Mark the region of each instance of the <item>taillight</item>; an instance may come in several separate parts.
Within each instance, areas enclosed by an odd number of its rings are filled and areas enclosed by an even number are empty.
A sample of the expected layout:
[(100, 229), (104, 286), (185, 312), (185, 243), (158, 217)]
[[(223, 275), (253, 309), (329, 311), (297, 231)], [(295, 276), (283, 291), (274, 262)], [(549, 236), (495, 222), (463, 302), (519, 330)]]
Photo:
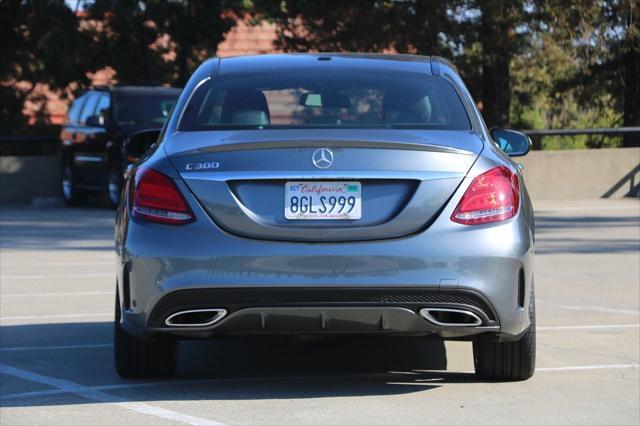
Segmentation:
[(516, 215), (519, 203), (519, 189), (517, 176), (508, 167), (500, 166), (492, 169), (474, 178), (452, 215), (451, 220), (458, 223), (467, 225), (484, 224), (506, 220)]
[(152, 169), (147, 168), (137, 169), (135, 177), (135, 188), (133, 193), (131, 213), (133, 217), (152, 222), (176, 225), (188, 223), (194, 221), (194, 216), (186, 201), (175, 184), (172, 179)]

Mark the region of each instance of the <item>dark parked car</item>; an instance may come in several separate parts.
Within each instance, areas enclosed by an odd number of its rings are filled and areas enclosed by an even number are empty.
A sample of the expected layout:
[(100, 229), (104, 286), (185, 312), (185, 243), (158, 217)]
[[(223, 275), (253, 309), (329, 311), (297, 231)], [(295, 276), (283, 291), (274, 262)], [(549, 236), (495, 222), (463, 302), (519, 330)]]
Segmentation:
[(129, 136), (141, 130), (162, 127), (180, 93), (180, 89), (164, 87), (105, 86), (89, 90), (73, 102), (69, 111), (67, 124), (62, 128), (61, 134), (62, 172), (62, 188), (65, 201), (69, 204), (77, 204), (83, 201), (88, 193), (106, 192), (111, 203), (117, 206), (123, 179), (123, 170), (132, 159), (127, 154), (125, 144)]

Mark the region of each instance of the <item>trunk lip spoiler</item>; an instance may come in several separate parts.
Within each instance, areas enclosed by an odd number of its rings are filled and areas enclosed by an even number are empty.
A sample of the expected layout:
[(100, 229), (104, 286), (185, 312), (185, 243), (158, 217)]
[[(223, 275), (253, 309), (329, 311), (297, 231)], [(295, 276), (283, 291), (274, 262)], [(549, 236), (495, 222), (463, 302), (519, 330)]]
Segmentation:
[(392, 179), (396, 180), (433, 181), (441, 179), (461, 179), (465, 177), (465, 173), (457, 172), (437, 172), (403, 171), (394, 170), (369, 172), (342, 170), (332, 170), (330, 171), (314, 171), (310, 172), (298, 171), (288, 172), (266, 171), (198, 171), (190, 172), (186, 171), (180, 172), (180, 176), (184, 179), (189, 180), (198, 180), (228, 182), (233, 181), (262, 180), (307, 180), (311, 181), (316, 180), (328, 180), (332, 181), (339, 180), (383, 180)]
[(226, 152), (248, 150), (253, 150), (287, 148), (316, 148), (320, 147), (351, 148), (369, 148), (437, 152), (464, 155), (471, 155), (476, 156), (479, 154), (472, 151), (435, 144), (394, 141), (339, 140), (323, 139), (315, 140), (263, 140), (252, 142), (241, 142), (223, 143), (210, 146), (191, 149), (184, 151), (171, 154), (173, 156), (184, 156), (205, 153)]

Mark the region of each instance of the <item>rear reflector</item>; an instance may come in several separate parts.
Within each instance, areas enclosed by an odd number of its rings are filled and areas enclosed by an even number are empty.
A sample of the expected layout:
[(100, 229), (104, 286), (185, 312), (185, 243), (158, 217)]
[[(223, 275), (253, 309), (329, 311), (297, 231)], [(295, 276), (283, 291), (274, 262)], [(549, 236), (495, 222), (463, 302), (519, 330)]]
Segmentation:
[(134, 217), (152, 222), (175, 225), (190, 223), (194, 220), (194, 216), (187, 203), (172, 179), (152, 169), (147, 168), (137, 169), (135, 180), (135, 187), (133, 195), (131, 214)]
[(458, 223), (467, 225), (484, 224), (506, 220), (515, 216), (518, 210), (519, 200), (518, 177), (508, 167), (500, 166), (492, 169), (474, 178), (452, 215), (451, 220)]

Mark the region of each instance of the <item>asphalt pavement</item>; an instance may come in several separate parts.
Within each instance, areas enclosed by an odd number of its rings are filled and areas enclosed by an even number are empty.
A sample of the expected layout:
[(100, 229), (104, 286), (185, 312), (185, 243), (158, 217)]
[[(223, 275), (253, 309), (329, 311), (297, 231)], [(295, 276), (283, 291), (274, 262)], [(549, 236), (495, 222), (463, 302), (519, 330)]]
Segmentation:
[(446, 342), (425, 338), (369, 338), (298, 341), (264, 338), (182, 342), (179, 376), (172, 380), (150, 381), (123, 380), (114, 372), (111, 346), (114, 294), (113, 210), (101, 208), (0, 208), (0, 425), (29, 424), (83, 425), (124, 424), (539, 424), (640, 424), (640, 200), (624, 199), (535, 203), (537, 230), (535, 277), (538, 315), (538, 368), (533, 378), (523, 383), (486, 383), (474, 378), (470, 342)]

